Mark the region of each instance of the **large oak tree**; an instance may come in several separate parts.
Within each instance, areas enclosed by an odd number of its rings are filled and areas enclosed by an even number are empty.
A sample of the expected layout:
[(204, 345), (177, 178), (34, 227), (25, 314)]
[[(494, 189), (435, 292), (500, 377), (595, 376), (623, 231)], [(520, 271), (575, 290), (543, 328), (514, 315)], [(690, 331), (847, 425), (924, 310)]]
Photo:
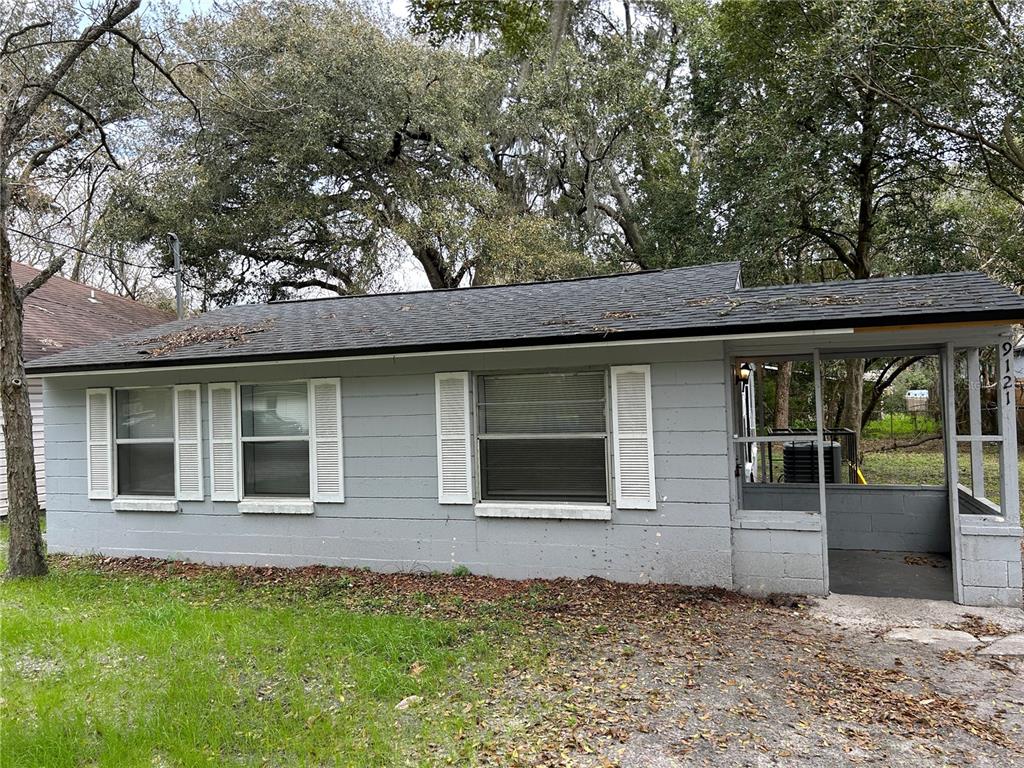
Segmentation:
[[(76, 246), (54, 239), (62, 224), (91, 199), (89, 180), (104, 166), (119, 167), (114, 129), (137, 115), (148, 90), (141, 80), (147, 72), (174, 83), (174, 77), (149, 50), (149, 41), (132, 19), (141, 0), (106, 0), (84, 9), (66, 1), (9, 11), (0, 43), (0, 300), (0, 382), (7, 467), (9, 538), (8, 573), (19, 577), (46, 573), (35, 474), (30, 405), (22, 352), (23, 307), (25, 299), (63, 266), (66, 253)], [(47, 243), (54, 256), (46, 267), (26, 285), (15, 284), (11, 267), (16, 249), (28, 243)], [(85, 190), (81, 204), (68, 204), (68, 190), (78, 187)]]

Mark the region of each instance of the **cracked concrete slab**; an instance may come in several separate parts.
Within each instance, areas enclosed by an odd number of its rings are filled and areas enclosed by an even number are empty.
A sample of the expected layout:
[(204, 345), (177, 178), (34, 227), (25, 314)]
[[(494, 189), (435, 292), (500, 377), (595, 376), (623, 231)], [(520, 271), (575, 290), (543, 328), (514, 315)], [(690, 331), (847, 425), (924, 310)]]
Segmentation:
[(982, 644), (977, 638), (964, 631), (923, 627), (902, 627), (888, 631), (882, 639), (891, 642), (911, 642), (930, 646), (942, 650), (949, 650), (968, 651)]
[(995, 641), (990, 645), (978, 651), (978, 655), (995, 656), (1020, 656), (1024, 657), (1024, 633), (1012, 634)]
[(959, 623), (969, 617), (975, 617), (996, 624), (1006, 632), (1024, 633), (1024, 611), (1018, 608), (1006, 607), (971, 607), (959, 605), (949, 601), (902, 598), (891, 598), (833, 594), (826, 598), (815, 599), (809, 608), (809, 614), (837, 626), (853, 629), (884, 631), (896, 627), (932, 627)]

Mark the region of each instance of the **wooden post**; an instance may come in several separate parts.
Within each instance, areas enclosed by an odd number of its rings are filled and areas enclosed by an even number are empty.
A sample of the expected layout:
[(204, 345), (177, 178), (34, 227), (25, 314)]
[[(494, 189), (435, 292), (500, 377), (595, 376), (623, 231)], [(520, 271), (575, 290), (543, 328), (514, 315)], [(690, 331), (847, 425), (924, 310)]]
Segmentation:
[[(972, 347), (967, 350), (967, 373), (969, 416), (969, 434), (973, 437), (981, 436), (983, 432), (981, 410), (981, 377), (980, 354), (978, 347)], [(972, 493), (975, 498), (984, 498), (986, 494), (985, 490), (983, 452), (983, 443), (973, 440), (970, 444), (971, 464)]]
[(813, 366), (815, 401), (816, 435), (818, 479), (819, 511), (821, 522), (821, 540), (823, 575), (823, 590), (825, 595), (829, 594), (828, 538), (826, 520), (826, 497), (824, 447), (824, 420), (822, 394), (820, 351), (816, 348), (813, 353)]
[(998, 379), (997, 395), (1000, 420), (1000, 433), (1002, 437), (1000, 456), (1000, 504), (1003, 515), (1007, 520), (1015, 524), (1019, 521), (1020, 511), (1019, 484), (1017, 456), (1015, 378), (1013, 361), (1014, 357), (1013, 333), (1007, 333), (999, 338)]
[(954, 357), (955, 351), (952, 343), (947, 343), (940, 352), (942, 377), (943, 427), (946, 462), (946, 477), (951, 539), (951, 558), (954, 593), (954, 601), (960, 604), (964, 603), (961, 567), (961, 540), (959, 524), (959, 473), (957, 455), (957, 443), (954, 386)]
[[(728, 394), (725, 399), (727, 431), (729, 438), (727, 442), (727, 454), (730, 477), (730, 512), (731, 518), (735, 518), (737, 511), (742, 508), (742, 487), (744, 479), (744, 471), (739, 465), (744, 463), (737, 453), (737, 447), (733, 438), (737, 437), (737, 407), (742, 408), (739, 396), (740, 389), (736, 379), (735, 359), (725, 355), (725, 378)], [(742, 423), (742, 410), (738, 420)]]

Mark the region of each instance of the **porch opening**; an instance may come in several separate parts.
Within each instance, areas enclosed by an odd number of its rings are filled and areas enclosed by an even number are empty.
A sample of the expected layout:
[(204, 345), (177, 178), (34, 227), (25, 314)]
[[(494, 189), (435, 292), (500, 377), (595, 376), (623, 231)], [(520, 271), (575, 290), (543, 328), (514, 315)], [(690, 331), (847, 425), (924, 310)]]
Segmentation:
[[(934, 351), (903, 357), (883, 356), (746, 358), (736, 360), (734, 452), (737, 458), (737, 508), (740, 519), (758, 515), (784, 523), (786, 516), (805, 514), (820, 531), (817, 535), (823, 592), (952, 600), (954, 595), (950, 514), (942, 422), (941, 369), (938, 353)], [(782, 558), (783, 572), (789, 562)]]

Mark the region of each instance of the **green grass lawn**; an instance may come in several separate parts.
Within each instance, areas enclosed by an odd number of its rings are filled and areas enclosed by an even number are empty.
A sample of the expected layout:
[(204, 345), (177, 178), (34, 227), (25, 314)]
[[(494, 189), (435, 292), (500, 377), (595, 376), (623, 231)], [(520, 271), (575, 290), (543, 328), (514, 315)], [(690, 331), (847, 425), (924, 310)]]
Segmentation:
[(870, 422), (864, 426), (861, 435), (862, 439), (905, 439), (924, 434), (938, 434), (941, 428), (939, 423), (925, 414), (898, 413), (884, 416)]
[[(42, 580), (5, 580), (0, 587), (2, 688), (2, 766), (405, 765), (473, 762), (478, 743), (471, 715), (498, 668), (497, 639), (509, 635), (483, 623), (389, 614), (370, 602), (355, 608), (345, 602), (346, 577), (317, 582), (316, 591), (296, 597), (285, 588), (246, 586), (226, 571), (187, 579), (155, 579), (151, 576), (108, 576), (69, 560)], [(395, 709), (403, 697), (424, 697), (406, 710)]]

